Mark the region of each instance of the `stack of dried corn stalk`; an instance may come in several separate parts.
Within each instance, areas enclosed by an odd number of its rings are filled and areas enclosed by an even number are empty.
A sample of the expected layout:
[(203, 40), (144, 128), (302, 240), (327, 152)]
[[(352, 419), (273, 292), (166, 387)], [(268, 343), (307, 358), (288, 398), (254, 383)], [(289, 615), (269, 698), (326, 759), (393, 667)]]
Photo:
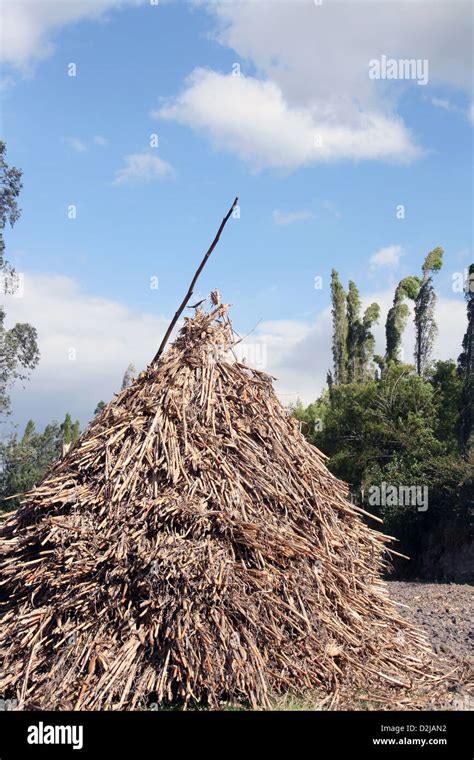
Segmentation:
[(270, 695), (322, 687), (335, 696), (341, 683), (366, 684), (384, 681), (394, 687), (408, 687), (422, 675), (427, 646), (422, 636), (396, 613), (379, 576), (386, 537), (368, 528), (348, 499), (345, 485), (330, 474), (319, 451), (306, 442), (297, 424), (278, 403), (269, 376), (237, 362), (231, 351), (235, 335), (223, 304), (209, 314), (200, 311), (186, 323), (172, 347), (102, 410), (66, 457), (57, 463), (1, 529), (2, 562), (0, 644), (0, 694), (16, 696), (22, 707), (97, 709), (135, 709), (156, 702), (220, 704), (224, 699), (268, 707)]

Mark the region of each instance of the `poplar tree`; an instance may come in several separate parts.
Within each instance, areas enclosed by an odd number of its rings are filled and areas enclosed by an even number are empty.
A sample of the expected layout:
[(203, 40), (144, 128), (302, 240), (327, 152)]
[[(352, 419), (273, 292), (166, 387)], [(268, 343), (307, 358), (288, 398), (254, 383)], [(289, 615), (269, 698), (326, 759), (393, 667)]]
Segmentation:
[(464, 450), (471, 447), (474, 422), (474, 263), (469, 266), (467, 282), (465, 288), (465, 294), (467, 305), (467, 316), (468, 322), (466, 332), (463, 339), (462, 346), (462, 352), (458, 359), (458, 369), (463, 381), (461, 408), (461, 444)]
[(346, 307), (346, 294), (342, 285), (337, 271), (334, 268), (331, 273), (331, 293), (332, 309), (333, 329), (332, 350), (334, 370), (332, 380), (333, 384), (338, 385), (347, 381), (347, 331), (348, 329)]
[(415, 300), (420, 287), (420, 279), (415, 276), (410, 276), (401, 280), (395, 291), (393, 304), (388, 313), (385, 326), (386, 342), (386, 351), (385, 360), (386, 364), (393, 362), (399, 362), (402, 337), (409, 314), (409, 308), (404, 299)]
[(433, 285), (433, 274), (441, 269), (444, 250), (440, 247), (436, 247), (426, 257), (422, 269), (422, 277), (420, 285), (415, 301), (415, 319), (416, 339), (414, 356), (417, 374), (421, 375), (429, 360), (437, 332), (437, 326), (435, 320), (435, 312), (436, 296)]
[(357, 380), (363, 382), (373, 375), (371, 367), (374, 356), (375, 342), (375, 338), (372, 332), (372, 326), (378, 322), (380, 315), (380, 308), (378, 304), (374, 302), (365, 310), (359, 332), (358, 367)]
[(348, 324), (347, 341), (347, 382), (362, 382), (368, 379), (375, 346), (375, 340), (372, 330), (373, 325), (378, 321), (380, 314), (379, 304), (372, 303), (365, 311), (361, 319), (361, 302), (358, 288), (354, 282), (350, 280), (347, 298), (347, 320)]
[(349, 283), (347, 298), (347, 375), (348, 382), (355, 382), (357, 379), (357, 371), (358, 357), (360, 350), (360, 333), (361, 329), (360, 314), (360, 299), (359, 292), (355, 283), (351, 280)]

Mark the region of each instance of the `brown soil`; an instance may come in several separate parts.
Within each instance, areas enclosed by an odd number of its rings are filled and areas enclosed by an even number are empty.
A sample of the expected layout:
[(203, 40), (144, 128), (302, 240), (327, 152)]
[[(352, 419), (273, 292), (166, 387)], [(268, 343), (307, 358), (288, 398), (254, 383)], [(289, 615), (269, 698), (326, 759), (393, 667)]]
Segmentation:
[(392, 600), (407, 606), (400, 608), (401, 613), (423, 630), (427, 636), (434, 650), (437, 665), (445, 672), (450, 674), (449, 681), (446, 685), (446, 701), (455, 709), (474, 709), (474, 684), (473, 677), (474, 655), (474, 586), (466, 584), (445, 584), (392, 581), (388, 583)]

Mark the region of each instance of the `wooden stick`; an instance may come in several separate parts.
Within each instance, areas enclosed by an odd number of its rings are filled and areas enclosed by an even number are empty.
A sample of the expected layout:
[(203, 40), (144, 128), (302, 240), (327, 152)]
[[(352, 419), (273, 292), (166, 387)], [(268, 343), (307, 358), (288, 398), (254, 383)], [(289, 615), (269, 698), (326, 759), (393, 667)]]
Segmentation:
[(238, 197), (236, 197), (231, 207), (226, 215), (223, 219), (215, 237), (211, 245), (205, 255), (192, 280), (186, 295), (174, 316), (167, 330), (158, 350), (151, 363), (152, 365), (156, 363), (160, 357), (164, 349), (173, 329), (176, 324), (188, 301), (193, 294), (193, 290), (198, 278), (202, 271), (207, 261), (217, 244), (224, 228), (238, 202)]

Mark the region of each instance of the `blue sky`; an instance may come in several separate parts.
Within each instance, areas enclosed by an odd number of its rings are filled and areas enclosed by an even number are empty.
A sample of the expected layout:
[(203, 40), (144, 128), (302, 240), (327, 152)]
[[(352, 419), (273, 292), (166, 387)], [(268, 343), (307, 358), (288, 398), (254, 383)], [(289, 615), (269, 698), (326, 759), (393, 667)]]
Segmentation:
[[(8, 299), (10, 320), (28, 320), (38, 327), (42, 360), (27, 386), (14, 390), (14, 421), (22, 425), (31, 416), (41, 425), (70, 411), (85, 423), (99, 399), (112, 397), (130, 360), (140, 370), (150, 359), (203, 253), (235, 195), (240, 197), (240, 218), (232, 219), (198, 286), (198, 296), (217, 286), (232, 309), (236, 329), (251, 333), (249, 348), (279, 380), (276, 385), (283, 402), (314, 399), (322, 388), (330, 360), (329, 273), (334, 266), (344, 280), (355, 279), (366, 301), (378, 300), (384, 313), (376, 335), (383, 352), (383, 320), (398, 280), (407, 273), (418, 273), (425, 254), (438, 244), (445, 248), (445, 265), (437, 280), (440, 333), (435, 355), (456, 358), (464, 328), (463, 294), (453, 291), (453, 277), (472, 261), (472, 5), (460, 2), (324, 2), (320, 7), (310, 0), (234, 3), (136, 2), (104, 0), (55, 3), (7, 0), (3, 5), (1, 133), (7, 145), (9, 162), (23, 169), (22, 218), (6, 236), (7, 254), (24, 277), (24, 296)], [(426, 86), (413, 79), (373, 81), (367, 76), (369, 61), (384, 56), (427, 60), (429, 76)], [(413, 336), (410, 326), (405, 337), (406, 358), (411, 355)], [(75, 204), (78, 218), (68, 219), (69, 205)], [(323, 289), (314, 289), (314, 277), (322, 276)], [(76, 77), (67, 76), (70, 62), (77, 66)], [(150, 289), (151, 277), (159, 277), (159, 289)], [(396, 218), (399, 203), (405, 207), (404, 219)], [(265, 345), (265, 356), (255, 351), (255, 344)], [(158, 135), (158, 148), (149, 144), (153, 134)]]

